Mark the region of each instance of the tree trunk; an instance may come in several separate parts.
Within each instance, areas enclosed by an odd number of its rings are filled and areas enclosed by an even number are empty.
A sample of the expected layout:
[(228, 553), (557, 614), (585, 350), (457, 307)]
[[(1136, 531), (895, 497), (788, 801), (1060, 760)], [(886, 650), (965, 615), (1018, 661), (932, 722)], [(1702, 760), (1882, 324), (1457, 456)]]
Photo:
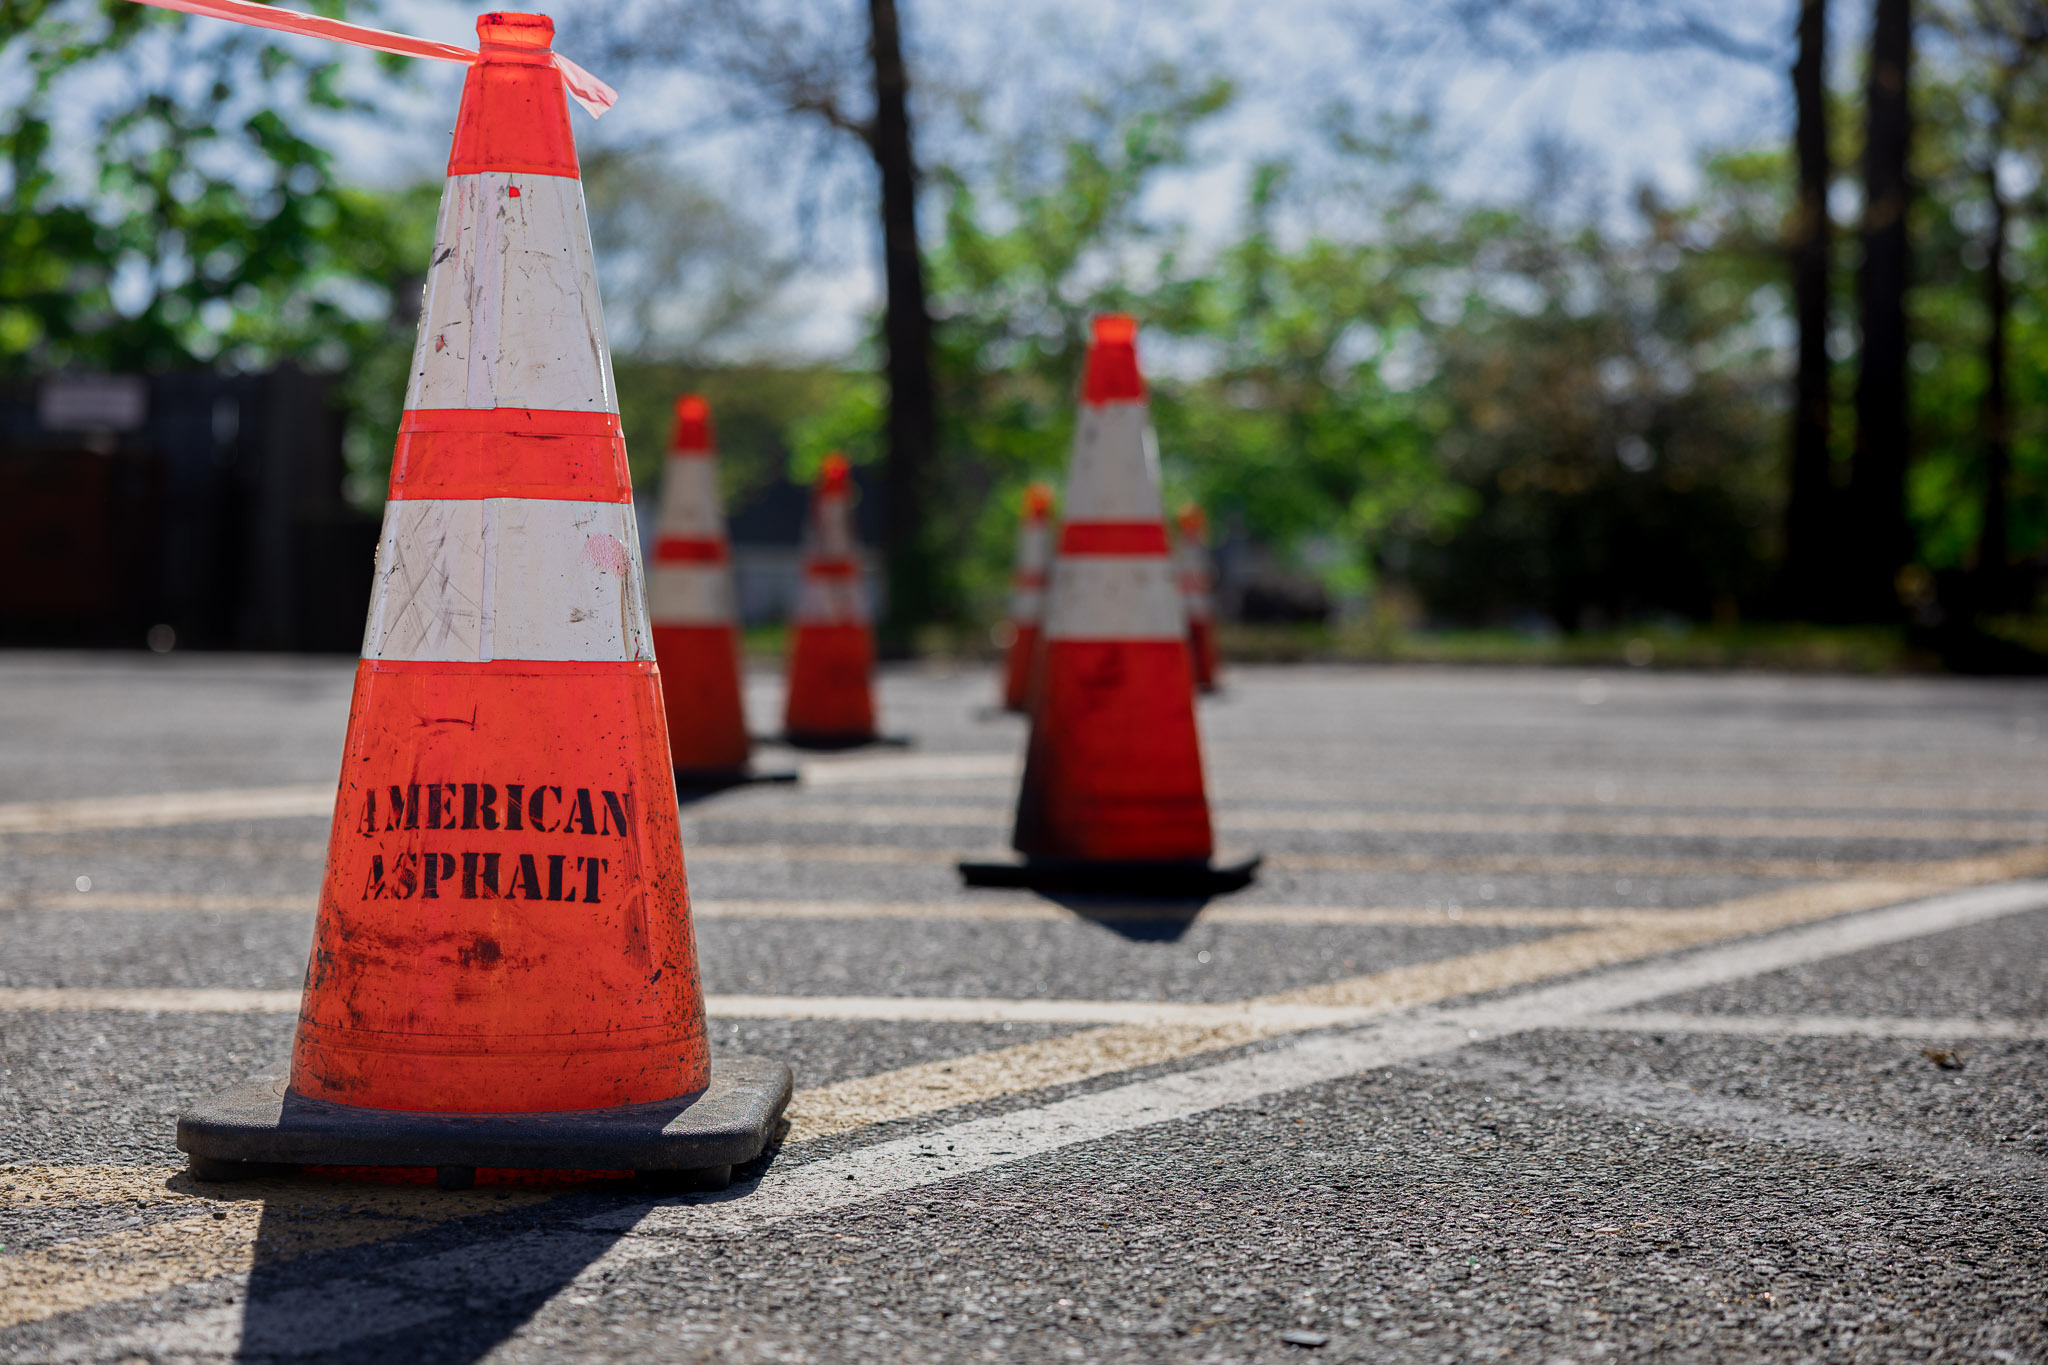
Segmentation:
[(1980, 420), (1985, 463), (1982, 520), (1977, 550), (1976, 597), (1980, 607), (2000, 611), (2009, 605), (2008, 543), (2007, 532), (2011, 451), (2007, 380), (2007, 336), (2010, 302), (2005, 260), (2009, 207), (1999, 185), (1995, 157), (1985, 174), (1993, 215), (1985, 272), (1985, 302), (1989, 323), (1985, 345), (1986, 387), (1981, 401)]
[(1914, 552), (1906, 508), (1908, 344), (1905, 301), (1908, 278), (1907, 214), (1909, 203), (1911, 0), (1875, 0), (1870, 64), (1867, 83), (1867, 132), (1863, 163), (1865, 197), (1860, 278), (1862, 343), (1856, 391), (1856, 428), (1852, 489), (1850, 611), (1864, 620), (1892, 620), (1900, 614), (1897, 577)]
[(1831, 444), (1832, 375), (1828, 346), (1832, 225), (1827, 202), (1830, 183), (1825, 64), (1827, 0), (1802, 0), (1798, 24), (1798, 55), (1791, 72), (1795, 106), (1796, 195), (1787, 241), (1797, 328), (1797, 351), (1792, 410), (1790, 466), (1781, 593), (1786, 612), (1804, 619), (1827, 619), (1839, 614), (1840, 546), (1836, 533), (1840, 500), (1833, 482)]
[(916, 223), (917, 175), (907, 106), (909, 82), (902, 49), (896, 0), (869, 0), (875, 107), (869, 143), (880, 178), (880, 209), (885, 269), (885, 334), (888, 392), (886, 449), (882, 478), (882, 552), (888, 578), (888, 601), (882, 624), (882, 648), (893, 657), (908, 654), (915, 628), (935, 618), (943, 596), (925, 510), (935, 452), (935, 391), (932, 374), (932, 330)]

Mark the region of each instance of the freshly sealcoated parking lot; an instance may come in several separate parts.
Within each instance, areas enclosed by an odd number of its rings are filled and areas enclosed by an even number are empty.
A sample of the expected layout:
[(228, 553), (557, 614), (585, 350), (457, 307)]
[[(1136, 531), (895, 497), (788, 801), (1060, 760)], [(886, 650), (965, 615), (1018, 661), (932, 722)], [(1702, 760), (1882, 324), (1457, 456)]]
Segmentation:
[[(782, 1146), (726, 1195), (659, 1197), (617, 1183), (503, 1182), (464, 1192), (303, 1178), (209, 1187), (183, 1177), (171, 1132), (180, 1105), (286, 1058), (353, 672), (348, 661), (17, 654), (0, 660), (0, 1360), (1065, 1358), (1237, 1360), (2048, 1359), (2048, 693), (2032, 683), (1545, 672), (1239, 668), (1201, 714), (1222, 845), (1269, 855), (1252, 889), (1202, 906), (1104, 904), (960, 887), (952, 860), (1003, 846), (1022, 724), (984, 714), (995, 684), (982, 670), (895, 672), (882, 684), (884, 723), (917, 746), (804, 759), (802, 786), (742, 789), (688, 804), (683, 829), (715, 1045), (787, 1059), (799, 1085)], [(756, 726), (776, 712), (774, 678), (751, 683)]]

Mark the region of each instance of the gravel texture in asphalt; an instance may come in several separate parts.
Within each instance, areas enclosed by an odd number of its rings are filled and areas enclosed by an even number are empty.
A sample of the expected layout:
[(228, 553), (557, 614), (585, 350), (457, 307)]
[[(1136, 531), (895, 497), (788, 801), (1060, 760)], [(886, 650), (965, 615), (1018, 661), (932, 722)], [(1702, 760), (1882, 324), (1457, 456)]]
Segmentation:
[[(225, 1187), (190, 1181), (170, 1140), (176, 1110), (228, 1081), (285, 1065), (293, 1017), (237, 993), (293, 991), (303, 975), (327, 827), (303, 793), (334, 778), (349, 698), (349, 661), (17, 654), (0, 660), (0, 1360), (1361, 1360), (2048, 1360), (2048, 1043), (2017, 1029), (2048, 1019), (2048, 909), (2027, 908), (1644, 1001), (1585, 1027), (1545, 1015), (1499, 1037), (1474, 1031), (1312, 1084), (1260, 1085), (1292, 1047), (1569, 981), (1598, 983), (1671, 947), (1654, 926), (1725, 912), (1692, 946), (2048, 873), (2048, 691), (2028, 683), (1599, 673), (1239, 668), (1201, 714), (1221, 841), (1274, 855), (1252, 889), (1175, 918), (962, 889), (951, 858), (1004, 845), (1023, 726), (986, 710), (995, 682), (984, 670), (909, 669), (884, 678), (882, 719), (916, 748), (762, 759), (805, 764), (805, 784), (711, 795), (682, 811), (705, 987), (716, 995), (847, 998), (847, 1017), (713, 1017), (713, 1047), (786, 1059), (799, 1078), (790, 1136), (725, 1196), (662, 1196), (612, 1178), (486, 1174), (474, 1192), (440, 1192), (417, 1176), (299, 1175)], [(922, 1001), (1267, 1006), (1335, 990), (1368, 1022), (1221, 1026), (856, 1017)], [(208, 792), (277, 808), (155, 819), (95, 799)], [(749, 683), (757, 729), (780, 712), (772, 676)], [(177, 1010), (152, 1006), (170, 988), (216, 992)], [(1320, 907), (1357, 915), (1291, 923), (1282, 912)]]

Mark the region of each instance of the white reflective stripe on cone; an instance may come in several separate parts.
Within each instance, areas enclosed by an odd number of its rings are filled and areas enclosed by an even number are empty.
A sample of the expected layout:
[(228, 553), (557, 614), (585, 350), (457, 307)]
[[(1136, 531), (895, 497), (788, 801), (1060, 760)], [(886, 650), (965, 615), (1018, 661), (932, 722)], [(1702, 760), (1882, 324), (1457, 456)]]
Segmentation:
[(1210, 594), (1205, 591), (1190, 591), (1184, 593), (1185, 608), (1189, 619), (1197, 621), (1207, 621), (1213, 618), (1213, 605)]
[(725, 540), (725, 529), (714, 460), (707, 455), (671, 455), (666, 459), (661, 482), (657, 526), (662, 535), (690, 538)]
[(563, 176), (486, 172), (448, 177), (405, 406), (408, 410), (512, 408), (618, 412), (580, 182)]
[(1049, 526), (1041, 524), (1027, 526), (1021, 531), (1017, 563), (1018, 570), (1043, 572), (1050, 564), (1051, 552), (1051, 535)]
[(736, 619), (734, 592), (729, 567), (723, 564), (657, 563), (649, 570), (649, 613), (654, 626), (731, 625)]
[(868, 617), (865, 600), (858, 581), (852, 578), (812, 578), (807, 576), (801, 581), (796, 608), (796, 622), (805, 625), (843, 625), (866, 624)]
[(1064, 506), (1067, 524), (1089, 521), (1126, 522), (1158, 522), (1162, 515), (1156, 443), (1143, 402), (1124, 402), (1099, 405), (1084, 404), (1080, 411)]
[(809, 547), (810, 557), (837, 558), (851, 558), (855, 554), (850, 499), (842, 495), (833, 495), (820, 499), (812, 531), (812, 542)]
[(477, 662), (499, 659), (627, 661), (652, 658), (645, 602), (640, 587), (637, 536), (630, 504), (517, 498), (449, 500), (400, 499), (387, 502), (363, 656), (379, 660)]
[(1164, 557), (1063, 555), (1054, 567), (1044, 632), (1050, 640), (1180, 640), (1186, 630), (1186, 617), (1169, 562)]
[(1012, 590), (1009, 605), (1009, 617), (1014, 624), (1036, 624), (1043, 610), (1044, 592), (1038, 589)]

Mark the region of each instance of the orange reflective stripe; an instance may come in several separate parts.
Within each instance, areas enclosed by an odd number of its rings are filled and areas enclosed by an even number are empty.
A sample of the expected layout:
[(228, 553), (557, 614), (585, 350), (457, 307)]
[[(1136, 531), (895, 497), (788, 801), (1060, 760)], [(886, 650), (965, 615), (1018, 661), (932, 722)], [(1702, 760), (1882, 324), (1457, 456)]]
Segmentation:
[(658, 563), (722, 563), (728, 560), (727, 544), (722, 540), (669, 536), (663, 536), (657, 541), (655, 557)]
[(632, 494), (624, 440), (616, 413), (497, 408), (408, 410), (402, 421), (393, 463), (390, 496), (395, 499), (453, 499), (515, 497), (585, 501), (631, 502)]
[(1156, 521), (1141, 522), (1069, 522), (1062, 528), (1059, 548), (1061, 554), (1146, 556), (1168, 554), (1168, 547), (1164, 525)]
[(1094, 320), (1094, 339), (1087, 356), (1083, 388), (1083, 401), (1090, 404), (1142, 401), (1146, 398), (1146, 387), (1139, 368), (1135, 347), (1137, 321), (1126, 314), (1104, 314)]
[(860, 572), (858, 562), (850, 559), (813, 559), (804, 565), (803, 572), (806, 577), (822, 579), (846, 579), (857, 578)]

